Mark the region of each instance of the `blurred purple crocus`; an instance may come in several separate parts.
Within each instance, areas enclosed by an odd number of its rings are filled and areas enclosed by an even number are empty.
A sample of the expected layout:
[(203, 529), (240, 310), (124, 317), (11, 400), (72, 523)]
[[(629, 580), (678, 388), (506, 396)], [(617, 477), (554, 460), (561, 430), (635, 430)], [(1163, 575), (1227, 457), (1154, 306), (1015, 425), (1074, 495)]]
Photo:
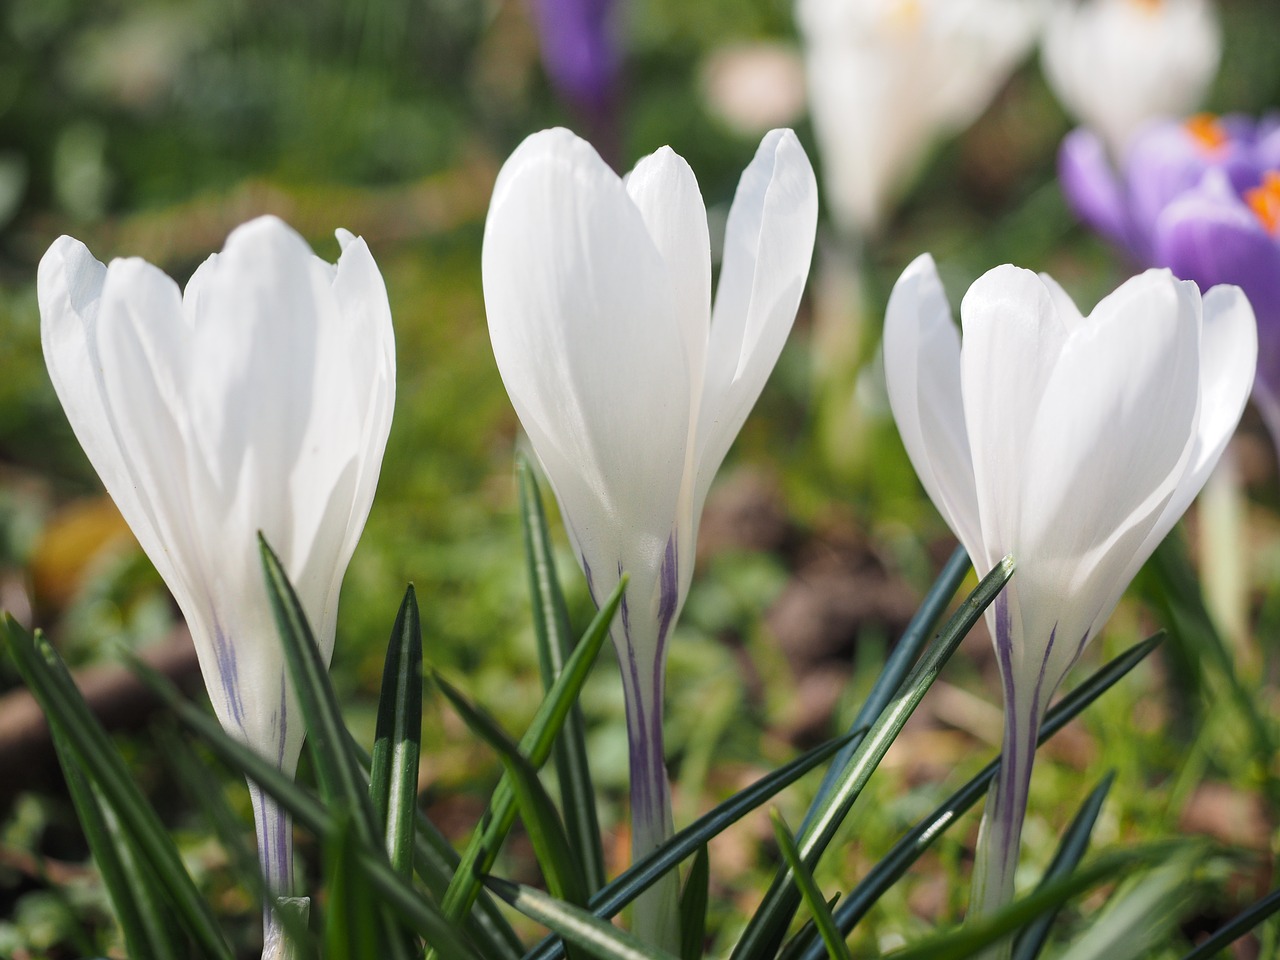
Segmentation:
[(617, 108), (622, 59), (617, 33), (617, 0), (529, 0), (534, 22), (537, 30), (543, 64), (553, 88), (564, 101), (583, 114), (587, 121), (598, 128), (611, 129)]
[(1065, 138), (1059, 156), (1059, 177), (1068, 203), (1082, 220), (1125, 253), (1136, 267), (1168, 266), (1178, 277), (1195, 281), (1203, 291), (1222, 283), (1241, 286), (1254, 308), (1258, 324), (1258, 369), (1252, 394), (1276, 444), (1280, 448), (1280, 114), (1256, 120), (1238, 115), (1218, 116), (1200, 115), (1179, 123), (1155, 123), (1137, 136), (1116, 170), (1098, 136), (1081, 128)]

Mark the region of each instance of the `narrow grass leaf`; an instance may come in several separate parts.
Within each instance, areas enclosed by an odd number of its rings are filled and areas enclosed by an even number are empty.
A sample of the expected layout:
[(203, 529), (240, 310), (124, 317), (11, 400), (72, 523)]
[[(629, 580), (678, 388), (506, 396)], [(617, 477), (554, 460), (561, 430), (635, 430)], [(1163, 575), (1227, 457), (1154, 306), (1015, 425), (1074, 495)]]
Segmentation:
[(307, 743), (322, 798), (327, 804), (345, 807), (351, 812), (353, 828), (364, 846), (382, 849), (383, 842), (367, 787), (364, 783), (357, 759), (349, 748), (349, 736), (324, 662), (298, 598), (282, 566), (266, 540), (258, 535), (266, 587), (307, 729)]
[[(901, 838), (851, 891), (835, 911), (837, 925), (846, 937), (879, 899), (940, 836), (980, 799), (986, 795), (990, 784), (1000, 769), (1000, 761), (998, 757)], [(1164, 639), (1164, 633), (1158, 633), (1129, 649), (1102, 667), (1050, 709), (1041, 728), (1038, 743), (1043, 744), (1146, 658)], [(822, 952), (819, 944), (804, 954), (804, 960), (821, 960)]]
[(469, 703), (463, 695), (438, 675), (436, 682), (468, 728), (497, 752), (505, 768), (516, 797), (516, 803), (539, 864), (552, 895), (576, 906), (584, 906), (586, 901), (581, 868), (550, 798), (538, 778), (538, 773), (491, 717)]
[(383, 673), (374, 745), (370, 765), (370, 792), (376, 817), (383, 827), (387, 853), (393, 867), (407, 876), (413, 875), (418, 774), (421, 743), (422, 703), (422, 641), (419, 614), (414, 587), (407, 588), (392, 630)]
[(169, 835), (127, 771), (122, 758), (84, 700), (56, 652), (39, 633), (31, 637), (7, 614), (0, 633), (20, 673), (45, 714), (61, 725), (66, 746), (84, 774), (116, 816), (154, 872), (173, 909), (174, 917), (207, 957), (231, 960), (232, 954), (206, 902), (197, 891)]
[[(815, 950), (819, 955), (829, 959), (827, 951), (813, 919), (806, 920), (801, 928), (784, 946), (778, 955), (777, 960), (798, 960), (802, 957), (807, 956), (810, 950)], [(828, 911), (834, 912), (836, 906), (840, 899), (840, 895), (836, 894), (827, 900)]]
[(802, 897), (809, 909), (818, 933), (832, 960), (853, 960), (849, 948), (836, 926), (828, 903), (823, 897), (810, 870), (803, 860), (795, 840), (780, 812), (775, 807), (771, 812), (774, 833), (783, 859), (794, 875)]
[[(527, 563), (532, 598), (535, 633), (544, 688), (549, 691), (572, 652), (573, 645), (567, 610), (556, 571), (548, 526), (537, 481), (527, 460), (522, 457), (516, 460)], [(575, 700), (570, 709), (553, 750), (566, 830), (582, 862), (584, 883), (588, 895), (598, 890), (605, 882), (604, 854), (597, 814), (596, 800), (587, 758), (585, 724), (580, 707)]]
[[(1086, 799), (1066, 832), (1039, 885), (1043, 886), (1072, 873), (1079, 864), (1088, 848), (1090, 837), (1116, 774), (1112, 771), (1107, 773)], [(1029, 924), (1015, 942), (1011, 960), (1036, 960), (1045, 944), (1058, 910), (1050, 908)]]
[[(935, 631), (950, 602), (971, 568), (970, 561), (963, 547), (957, 547), (941, 571), (886, 660), (880, 674), (851, 725), (851, 730), (868, 729), (887, 705)], [(801, 825), (801, 834), (806, 832), (811, 821), (827, 800), (860, 742), (860, 738), (855, 738), (832, 761)]]
[(337, 815), (335, 829), (324, 838), (324, 872), (329, 881), (325, 901), (325, 960), (364, 960), (384, 955), (380, 938), (380, 911), (371, 887), (359, 877), (354, 862), (357, 855), (356, 841), (349, 812), (344, 810)]
[(699, 960), (703, 956), (709, 895), (709, 854), (707, 846), (703, 844), (695, 854), (681, 894), (680, 905), (681, 960)]
[[(837, 753), (858, 731), (814, 748), (753, 783), (675, 834), (672, 838), (646, 857), (636, 862), (591, 898), (588, 907), (595, 916), (606, 919), (613, 917), (662, 876), (745, 815), (761, 806), (784, 789)], [(528, 954), (529, 960), (554, 960), (561, 955), (561, 944), (545, 939)]]
[(1280, 888), (1272, 891), (1249, 907), (1216, 931), (1212, 936), (1183, 956), (1181, 960), (1209, 960), (1280, 909)]
[[(842, 772), (836, 787), (818, 809), (798, 844), (803, 861), (812, 869), (835, 835), (861, 791), (905, 723), (956, 648), (985, 609), (1014, 574), (1013, 558), (1006, 557), (983, 579), (937, 635), (873, 725)], [(791, 869), (778, 872), (757, 912), (753, 916), (730, 957), (734, 960), (764, 960), (777, 954), (801, 898)]]
[(145, 870), (136, 858), (126, 835), (121, 831), (118, 819), (105, 810), (100, 792), (95, 791), (81, 770), (56, 718), (50, 718), (50, 732), (72, 801), (91, 853), (112, 904), (113, 910), (130, 955), (135, 960), (164, 960), (179, 955), (179, 948), (166, 915), (168, 907), (162, 903), (150, 872)]
[[(549, 693), (545, 696), (519, 745), (522, 754), (536, 770), (548, 760), (554, 742), (608, 634), (609, 627), (619, 607), (628, 578), (624, 575), (579, 642)], [(509, 779), (505, 775), (496, 788), (485, 815), (468, 843), (443, 902), (445, 915), (455, 920), (467, 914), (481, 889), (480, 877), (491, 869), (500, 847), (514, 821), (516, 809), (514, 796)]]
[(1035, 890), (989, 916), (968, 920), (960, 928), (931, 937), (887, 956), (897, 960), (957, 960), (974, 956), (978, 951), (995, 944), (1049, 910), (1055, 910), (1077, 895), (1100, 884), (1109, 882), (1137, 867), (1163, 862), (1180, 850), (1186, 850), (1186, 844), (1159, 843), (1103, 855), (1072, 874), (1038, 886)]
[(544, 925), (599, 960), (679, 960), (668, 952), (646, 945), (634, 936), (597, 917), (583, 909), (561, 901), (533, 888), (488, 877), (485, 882), (495, 893), (520, 912)]
[[(422, 810), (415, 806), (414, 813), (415, 823), (413, 861), (414, 870), (436, 900), (442, 899), (460, 861), (458, 853)], [(468, 934), (487, 957), (496, 960), (517, 960), (524, 951), (521, 942), (489, 894), (483, 891), (464, 923)], [(371, 755), (352, 739), (352, 748), (366, 777), (371, 764)]]

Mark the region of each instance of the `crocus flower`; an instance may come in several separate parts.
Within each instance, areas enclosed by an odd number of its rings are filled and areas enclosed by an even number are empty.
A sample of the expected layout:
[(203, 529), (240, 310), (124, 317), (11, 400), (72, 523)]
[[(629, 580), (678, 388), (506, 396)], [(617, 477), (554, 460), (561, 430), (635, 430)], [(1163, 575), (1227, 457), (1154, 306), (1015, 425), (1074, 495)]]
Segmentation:
[(904, 189), (936, 140), (967, 128), (987, 106), (1036, 38), (1043, 6), (1039, 0), (797, 0), (797, 19), (805, 46), (811, 114), (822, 157), (825, 193), (838, 226), (856, 236), (876, 230), (895, 198)]
[[(38, 281), (43, 347), (49, 374), (73, 429), (104, 485), (179, 604), (191, 631), (213, 708), (225, 728), (292, 776), (305, 733), (265, 587), (258, 551), (258, 531), (271, 543), (293, 582), (326, 660), (332, 653), (340, 584), (371, 505), (391, 420), (396, 377), (390, 310), (381, 276), (363, 240), (340, 231), (343, 253), (336, 266), (318, 259), (296, 233), (276, 218), (264, 217), (233, 230), (223, 250), (200, 265), (183, 291), (159, 269), (139, 259), (116, 259), (105, 267), (75, 238), (59, 237), (40, 262)], [(263, 873), (273, 893), (292, 894), (292, 832), (288, 816), (250, 783)], [(278, 925), (269, 917), (264, 958), (282, 949)]]
[(1064, 141), (1059, 158), (1060, 181), (1069, 203), (1079, 216), (1140, 266), (1164, 266), (1206, 290), (1219, 283), (1238, 284), (1248, 297), (1258, 318), (1259, 358), (1253, 396), (1275, 441), (1280, 445), (1280, 117), (1270, 116), (1258, 121), (1236, 115), (1217, 117), (1200, 115), (1183, 122), (1156, 123), (1144, 129), (1133, 141), (1119, 170), (1113, 167), (1094, 134), (1078, 129)]
[(1045, 75), (1065, 109), (1085, 125), (1099, 132), (1113, 156), (1121, 157), (1131, 137), (1149, 120), (1186, 115), (1200, 104), (1217, 71), (1221, 50), (1221, 34), (1210, 0), (1059, 0), (1047, 22), (1042, 43), (1042, 58)]
[[(816, 230), (816, 184), (804, 151), (788, 129), (769, 132), (742, 177), (729, 214), (717, 297), (712, 308), (708, 225), (698, 183), (686, 162), (667, 147), (643, 159), (624, 180), (615, 175), (586, 142), (560, 128), (531, 135), (507, 161), (496, 182), (483, 241), (483, 283), (492, 348), (507, 391), (560, 503), (562, 516), (593, 596), (603, 601), (626, 573), (630, 578), (612, 635), (622, 668), (630, 741), (633, 855), (643, 856), (669, 836), (673, 824), (663, 756), (661, 716), (666, 649), (691, 579), (698, 521), (711, 480), (765, 383), (789, 332), (807, 275)], [(670, 943), (675, 923), (674, 888), (668, 884), (637, 905), (636, 927), (652, 940)]]
[(1058, 684), (1109, 616), (1129, 582), (1199, 492), (1238, 422), (1251, 383), (1256, 355), (1256, 327), (1248, 302), (1237, 287), (1218, 286), (1201, 297), (1195, 284), (1176, 280), (1168, 270), (1152, 270), (1127, 281), (1085, 317), (1052, 278), (1005, 265), (975, 281), (961, 302), (962, 343), (932, 260), (925, 254), (909, 266), (893, 289), (885, 320), (884, 353), (889, 399), (907, 452), (928, 494), (983, 575), (1008, 553), (1017, 561), (1015, 578), (986, 613), (1003, 683), (1005, 722), (1002, 771), (993, 785), (980, 834), (974, 896), (975, 912), (986, 913), (1010, 899), (1038, 729)]

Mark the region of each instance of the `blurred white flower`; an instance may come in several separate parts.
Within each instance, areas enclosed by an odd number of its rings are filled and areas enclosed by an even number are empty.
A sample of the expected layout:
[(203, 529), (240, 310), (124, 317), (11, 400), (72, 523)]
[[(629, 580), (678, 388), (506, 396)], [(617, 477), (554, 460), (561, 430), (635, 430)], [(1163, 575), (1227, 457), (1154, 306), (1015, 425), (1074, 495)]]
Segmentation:
[[(624, 181), (585, 142), (562, 128), (531, 135), (507, 160), (495, 186), (484, 237), (483, 284), (493, 351), (507, 391), (560, 503), (563, 517), (594, 598), (603, 601), (625, 573), (631, 576), (612, 636), (622, 665), (631, 747), (633, 856), (643, 856), (671, 832), (671, 814), (662, 748), (661, 711), (666, 644), (691, 580), (698, 521), (710, 482), (771, 372), (794, 320), (812, 254), (817, 214), (816, 184), (805, 153), (789, 129), (769, 132), (741, 179), (728, 219), (718, 294), (712, 309), (708, 221), (698, 185), (688, 164), (667, 147), (641, 160)], [(652, 940), (668, 942), (675, 923), (673, 887), (637, 903), (636, 927)]]
[[(306, 734), (264, 584), (257, 539), (260, 530), (277, 553), (297, 590), (326, 660), (332, 653), (340, 584), (369, 511), (391, 422), (395, 388), (394, 340), (385, 286), (365, 243), (341, 230), (342, 256), (335, 266), (314, 256), (304, 240), (278, 219), (264, 216), (232, 231), (222, 253), (207, 258), (183, 291), (161, 271), (140, 259), (118, 259), (104, 267), (80, 241), (64, 236), (55, 241), (40, 263), (38, 281), (43, 347), (49, 374), (76, 436), (125, 519), (172, 592), (190, 628), (213, 707), (224, 727), (292, 776)], [(292, 843), (289, 819), (251, 784), (263, 869), (272, 891), (291, 893)]]
[(935, 140), (965, 129), (980, 115), (1034, 42), (1043, 13), (1043, 0), (797, 0), (797, 18), (805, 45), (811, 114), (821, 154), (826, 196), (838, 225), (847, 232), (864, 233), (877, 229), (896, 197), (907, 187)]
[(1221, 52), (1221, 32), (1210, 0), (1058, 0), (1047, 21), (1042, 42), (1042, 59), (1045, 75), (1064, 107), (1084, 125), (1100, 134), (1115, 157), (1121, 156), (1130, 139), (1144, 123), (1155, 119), (1182, 117), (1199, 106), (1216, 74)]
[(1151, 270), (1126, 282), (1085, 317), (1052, 278), (1006, 265), (990, 271), (972, 285), (961, 304), (963, 346), (932, 260), (925, 254), (910, 265), (894, 287), (887, 310), (884, 352), (890, 401), (905, 447), (926, 490), (982, 575), (1011, 553), (1018, 572), (987, 613), (1003, 683), (1005, 706), (1004, 762), (990, 798), (979, 845), (973, 904), (981, 914), (1009, 900), (1038, 729), (1057, 685), (1113, 610), (1127, 585), (1203, 486), (1240, 418), (1253, 379), (1257, 346), (1254, 315), (1239, 287), (1216, 286), (1202, 298), (1195, 283), (1176, 280), (1168, 270)]
[(797, 49), (792, 45), (776, 42), (759, 41), (750, 43), (738, 43), (718, 48), (710, 53), (700, 68), (700, 88), (708, 109), (737, 134), (758, 136), (773, 128), (791, 125), (802, 117), (805, 107), (803, 64)]

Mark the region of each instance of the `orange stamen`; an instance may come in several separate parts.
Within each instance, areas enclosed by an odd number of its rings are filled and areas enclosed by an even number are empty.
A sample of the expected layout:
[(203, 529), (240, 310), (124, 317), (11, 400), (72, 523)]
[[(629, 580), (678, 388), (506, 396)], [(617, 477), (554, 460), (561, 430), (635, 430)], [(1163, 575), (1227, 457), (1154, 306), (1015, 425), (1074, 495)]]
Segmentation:
[(1261, 185), (1245, 192), (1244, 197), (1245, 201), (1266, 229), (1273, 234), (1280, 232), (1280, 172), (1267, 170)]
[(1159, 13), (1162, 6), (1163, 0), (1131, 0), (1132, 3), (1140, 8), (1146, 13), (1152, 15)]
[(898, 0), (890, 6), (888, 19), (890, 23), (899, 28), (912, 29), (920, 25), (923, 15), (919, 0)]
[(1217, 117), (1210, 114), (1198, 114), (1185, 121), (1184, 129), (1198, 145), (1207, 152), (1216, 152), (1228, 143), (1229, 137), (1225, 129)]

